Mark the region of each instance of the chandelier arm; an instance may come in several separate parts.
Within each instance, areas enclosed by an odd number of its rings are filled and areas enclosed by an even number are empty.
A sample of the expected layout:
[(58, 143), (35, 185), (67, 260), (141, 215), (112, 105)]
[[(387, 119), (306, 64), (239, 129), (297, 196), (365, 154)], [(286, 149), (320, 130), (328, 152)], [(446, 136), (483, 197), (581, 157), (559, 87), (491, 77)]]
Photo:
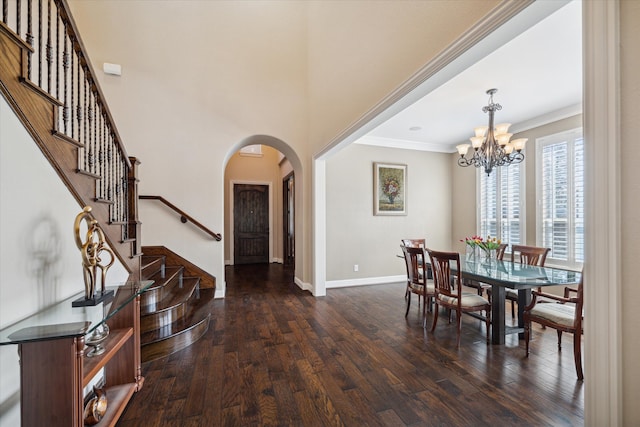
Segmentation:
[[(494, 117), (495, 111), (500, 111), (503, 107), (499, 104), (494, 102), (493, 96), (497, 91), (497, 89), (489, 89), (486, 92), (489, 97), (488, 105), (483, 107), (482, 111), (489, 114), (489, 125), (481, 145), (477, 148), (474, 148), (473, 156), (469, 158), (462, 154), (458, 160), (458, 165), (465, 167), (472, 165), (476, 167), (483, 167), (488, 176), (494, 167), (507, 166), (513, 163), (518, 163), (524, 161), (524, 154), (520, 151), (527, 139), (518, 140), (518, 151), (507, 153), (504, 145), (500, 145), (496, 140), (496, 129), (494, 126)], [(502, 144), (510, 144), (509, 140), (511, 133), (504, 139), (509, 125), (504, 126), (500, 126), (500, 140)], [(474, 139), (483, 136), (477, 132), (482, 128), (476, 128), (476, 137), (471, 139), (475, 146), (477, 140)], [(511, 145), (510, 150), (515, 146)]]

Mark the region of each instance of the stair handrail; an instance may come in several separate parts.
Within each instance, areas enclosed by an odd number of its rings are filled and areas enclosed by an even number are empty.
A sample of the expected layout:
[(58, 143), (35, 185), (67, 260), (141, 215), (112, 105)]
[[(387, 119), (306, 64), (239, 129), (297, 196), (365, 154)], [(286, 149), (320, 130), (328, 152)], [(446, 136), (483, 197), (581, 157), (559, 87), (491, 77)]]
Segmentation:
[(136, 253), (127, 256), (117, 249), (118, 244), (130, 242), (138, 238), (129, 231), (136, 229), (131, 219), (135, 214), (128, 202), (136, 199), (130, 194), (129, 173), (133, 167), (101, 88), (98, 82), (98, 75), (90, 61), (67, 0), (3, 0), (0, 12), (0, 31), (18, 42), (23, 50), (19, 82), (46, 98), (53, 107), (52, 123), (46, 134), (71, 144), (77, 151), (76, 167), (74, 172), (91, 178), (96, 181), (88, 186), (78, 185), (78, 180), (69, 179), (70, 163), (59, 163), (53, 154), (47, 155), (54, 166), (61, 174), (66, 185), (82, 204), (97, 203), (104, 207), (93, 212), (106, 211), (95, 218), (104, 226), (120, 226), (121, 236), (116, 236), (117, 231), (107, 233), (110, 244), (129, 271), (139, 270), (139, 262), (131, 261)]
[(211, 236), (217, 241), (221, 241), (222, 237), (221, 234), (212, 231), (201, 223), (173, 204), (161, 196), (153, 195), (139, 195), (139, 200), (157, 200), (163, 203), (175, 211), (181, 216), (180, 218), (182, 223), (185, 223), (189, 221)]

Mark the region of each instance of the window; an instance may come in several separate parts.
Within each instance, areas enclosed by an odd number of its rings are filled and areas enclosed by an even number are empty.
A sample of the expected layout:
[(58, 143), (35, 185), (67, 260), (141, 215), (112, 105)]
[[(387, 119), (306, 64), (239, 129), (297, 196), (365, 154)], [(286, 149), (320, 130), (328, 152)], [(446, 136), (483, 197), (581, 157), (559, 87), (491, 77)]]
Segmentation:
[(524, 181), (524, 163), (494, 168), (489, 177), (480, 169), (478, 170), (480, 186), (479, 190), (480, 194), (479, 215), (478, 214), (480, 235), (484, 238), (488, 236), (497, 237), (505, 243), (512, 244), (519, 244), (525, 241), (524, 236), (524, 230), (525, 222), (523, 217), (524, 209), (524, 198), (519, 197), (524, 193), (523, 189)]
[(537, 191), (538, 199), (536, 228), (538, 245), (551, 248), (548, 259), (555, 263), (570, 267), (580, 267), (584, 259), (584, 146), (581, 128), (537, 139), (536, 144), (536, 161)]

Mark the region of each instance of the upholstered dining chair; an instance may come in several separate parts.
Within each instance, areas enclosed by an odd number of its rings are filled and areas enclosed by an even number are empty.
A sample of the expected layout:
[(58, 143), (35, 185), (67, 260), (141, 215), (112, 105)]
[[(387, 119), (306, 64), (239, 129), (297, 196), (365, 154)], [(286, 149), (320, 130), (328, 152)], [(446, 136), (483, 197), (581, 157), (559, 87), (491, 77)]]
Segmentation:
[[(426, 239), (422, 238), (416, 239), (401, 239), (402, 245), (407, 247), (422, 248), (426, 248)], [(430, 267), (427, 262), (427, 278), (431, 280), (431, 272)], [(424, 268), (423, 259), (421, 255), (418, 258), (421, 270)]]
[[(552, 328), (557, 330), (558, 340), (558, 350), (561, 351), (561, 338), (563, 332), (573, 333), (573, 346), (575, 366), (578, 380), (583, 380), (584, 377), (582, 368), (581, 349), (581, 337), (583, 333), (583, 279), (582, 276), (577, 289), (566, 287), (564, 293), (564, 297), (560, 297), (552, 294), (534, 290), (532, 293), (532, 302), (525, 308), (524, 316), (526, 356), (529, 357), (529, 346), (531, 334), (531, 322), (536, 322), (543, 326)], [(554, 301), (542, 304), (538, 301), (540, 296)], [(574, 292), (576, 296), (571, 296)]]
[(408, 315), (411, 302), (411, 294), (418, 294), (418, 304), (419, 308), (421, 299), (422, 301), (423, 320), (426, 324), (426, 311), (435, 295), (435, 289), (433, 283), (429, 281), (429, 275), (424, 275), (423, 264), (423, 260), (427, 259), (427, 255), (424, 248), (400, 245), (405, 258), (405, 262), (407, 270), (407, 285), (405, 294), (406, 302), (406, 308), (405, 317)]
[(489, 301), (481, 296), (474, 293), (463, 293), (461, 277), (459, 274), (452, 275), (451, 270), (451, 264), (455, 263), (456, 271), (461, 271), (460, 262), (460, 255), (456, 252), (444, 252), (427, 249), (431, 264), (435, 289), (435, 306), (434, 317), (431, 332), (435, 331), (438, 318), (439, 308), (443, 307), (451, 310), (456, 311), (457, 329), (457, 337), (456, 346), (458, 349), (460, 345), (461, 327), (461, 321), (462, 313), (468, 313), (485, 311), (486, 315), (484, 318), (486, 323), (487, 337), (489, 343), (490, 335), (491, 309)]
[[(545, 264), (546, 258), (551, 248), (522, 245), (512, 245), (511, 256), (511, 261), (531, 265), (543, 267)], [(518, 300), (518, 291), (507, 288), (505, 292), (505, 298), (511, 302), (511, 308), (512, 318), (515, 318), (515, 310), (514, 306)], [(537, 288), (540, 293), (542, 288)]]

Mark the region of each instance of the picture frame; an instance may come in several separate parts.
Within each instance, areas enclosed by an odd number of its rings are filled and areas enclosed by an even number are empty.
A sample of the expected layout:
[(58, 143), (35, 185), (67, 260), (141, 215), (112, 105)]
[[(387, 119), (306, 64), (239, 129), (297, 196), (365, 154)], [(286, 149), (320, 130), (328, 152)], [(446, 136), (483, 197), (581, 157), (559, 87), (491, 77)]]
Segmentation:
[(400, 164), (373, 162), (373, 172), (374, 182), (373, 189), (374, 215), (407, 215), (407, 164)]

